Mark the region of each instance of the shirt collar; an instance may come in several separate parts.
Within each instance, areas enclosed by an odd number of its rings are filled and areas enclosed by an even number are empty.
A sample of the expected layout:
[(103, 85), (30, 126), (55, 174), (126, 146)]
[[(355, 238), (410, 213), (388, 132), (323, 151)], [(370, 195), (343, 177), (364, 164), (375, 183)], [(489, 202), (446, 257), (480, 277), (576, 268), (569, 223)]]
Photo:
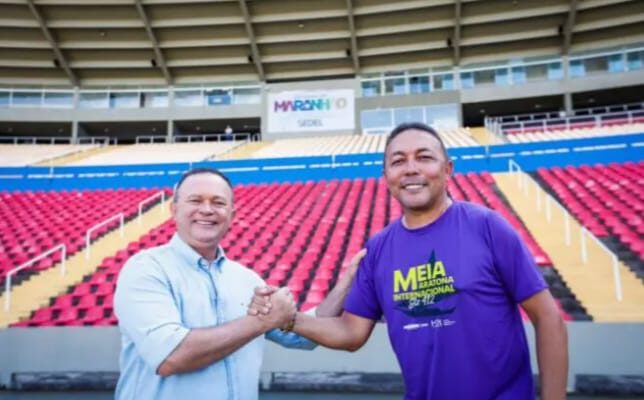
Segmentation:
[(209, 265), (215, 266), (215, 267), (220, 270), (226, 258), (225, 252), (221, 246), (217, 246), (217, 255), (214, 261), (209, 264), (207, 260), (181, 239), (177, 232), (175, 233), (172, 238), (169, 244), (187, 264), (193, 267), (203, 269), (208, 269)]

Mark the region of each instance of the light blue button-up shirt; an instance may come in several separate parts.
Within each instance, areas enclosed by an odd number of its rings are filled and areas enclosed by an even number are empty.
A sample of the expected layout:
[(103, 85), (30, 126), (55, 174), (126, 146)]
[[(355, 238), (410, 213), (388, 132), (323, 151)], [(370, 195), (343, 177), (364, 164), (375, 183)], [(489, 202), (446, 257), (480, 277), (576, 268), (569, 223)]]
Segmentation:
[[(222, 360), (196, 371), (164, 377), (156, 374), (158, 367), (181, 342), (192, 328), (214, 327), (245, 316), (256, 286), (265, 286), (264, 281), (253, 271), (225, 257), (223, 250), (219, 247), (218, 258), (210, 264), (176, 235), (168, 244), (138, 253), (127, 262), (119, 276), (114, 301), (114, 308), (122, 335), (122, 350), (120, 356), (120, 375), (115, 394), (116, 400), (175, 400), (179, 399), (240, 400), (254, 400), (258, 398), (258, 382), (264, 347), (264, 335), (256, 338)], [(272, 330), (265, 337), (289, 348), (313, 349), (316, 344), (296, 334)]]

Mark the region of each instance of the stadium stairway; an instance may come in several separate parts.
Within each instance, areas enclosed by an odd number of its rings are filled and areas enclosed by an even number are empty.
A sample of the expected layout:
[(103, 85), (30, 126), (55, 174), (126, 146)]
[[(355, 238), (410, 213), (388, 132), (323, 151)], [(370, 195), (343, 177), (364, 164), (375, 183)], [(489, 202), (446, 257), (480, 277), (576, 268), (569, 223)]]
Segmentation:
[(169, 199), (162, 204), (157, 204), (141, 215), (141, 223), (135, 218), (125, 223), (122, 237), (117, 229), (93, 242), (91, 246), (91, 257), (87, 261), (85, 251), (78, 252), (66, 260), (66, 275), (62, 276), (59, 264), (33, 276), (11, 290), (11, 308), (6, 312), (4, 308), (6, 293), (3, 291), (0, 297), (0, 329), (28, 317), (33, 310), (48, 305), (50, 299), (64, 293), (69, 287), (82, 281), (83, 277), (94, 272), (96, 268), (105, 257), (112, 255), (128, 243), (137, 240), (142, 235), (168, 218), (169, 203), (173, 200)]
[[(522, 172), (515, 174), (505, 173), (494, 174), (495, 180), (517, 214), (542, 248), (548, 253), (562, 278), (596, 322), (644, 322), (644, 285), (628, 267), (618, 260), (617, 265), (621, 279), (623, 295), (622, 302), (616, 299), (613, 267), (613, 253), (606, 253), (586, 232), (587, 264), (583, 262), (581, 254), (581, 226), (571, 215), (570, 220), (571, 243), (568, 247), (565, 242), (565, 216), (552, 198), (551, 208), (551, 223), (547, 222), (546, 205), (546, 198), (550, 196), (537, 184)], [(520, 174), (527, 182), (527, 192), (519, 188), (516, 174)], [(537, 195), (540, 199), (540, 207), (537, 206)]]
[(254, 153), (259, 150), (272, 144), (272, 142), (266, 141), (262, 141), (260, 142), (249, 142), (237, 147), (230, 151), (217, 156), (213, 159), (219, 160), (242, 159), (251, 158)]
[(62, 166), (72, 162), (74, 162), (85, 159), (98, 154), (106, 152), (111, 151), (117, 147), (115, 146), (101, 146), (93, 148), (83, 151), (79, 151), (71, 154), (67, 154), (62, 156), (39, 162), (35, 165), (42, 166)]

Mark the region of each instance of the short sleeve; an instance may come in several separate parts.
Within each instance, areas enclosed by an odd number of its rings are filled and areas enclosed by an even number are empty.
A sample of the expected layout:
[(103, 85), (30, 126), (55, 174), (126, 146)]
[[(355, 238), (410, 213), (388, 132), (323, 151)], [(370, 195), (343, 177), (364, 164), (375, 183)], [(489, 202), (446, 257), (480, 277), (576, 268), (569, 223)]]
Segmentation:
[(161, 364), (189, 333), (189, 329), (182, 325), (180, 313), (174, 301), (169, 285), (160, 272), (154, 260), (147, 254), (141, 253), (128, 261), (119, 276), (114, 299), (114, 310), (119, 322), (121, 333), (133, 342), (138, 353), (155, 372)]
[(495, 212), (491, 212), (487, 219), (487, 223), (489, 238), (492, 248), (494, 263), (496, 269), (509, 295), (515, 303), (520, 303), (548, 287), (534, 261), (534, 257), (512, 226), (501, 216)]
[(375, 252), (372, 245), (367, 244), (367, 255), (361, 262), (350, 290), (345, 301), (344, 308), (347, 312), (369, 319), (376, 321), (380, 320), (382, 316), (382, 311), (374, 283), (374, 266)]

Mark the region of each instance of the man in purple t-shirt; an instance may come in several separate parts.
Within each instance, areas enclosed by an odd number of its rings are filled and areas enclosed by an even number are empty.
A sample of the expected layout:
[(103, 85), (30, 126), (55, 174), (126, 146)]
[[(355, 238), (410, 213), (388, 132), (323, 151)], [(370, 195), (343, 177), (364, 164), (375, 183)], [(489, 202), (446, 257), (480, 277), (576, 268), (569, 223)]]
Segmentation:
[(368, 241), (366, 254), (345, 305), (345, 312), (337, 318), (316, 318), (297, 313), (294, 331), (327, 347), (350, 350), (357, 350), (367, 341), (376, 322), (384, 316), (392, 346), (400, 364), (406, 387), (405, 399), (533, 399), (535, 395), (527, 343), (518, 306), (522, 306), (535, 326), (542, 400), (565, 399), (568, 357), (566, 329), (555, 303), (528, 250), (511, 226), (494, 211), (469, 203), (453, 201), (447, 194), (447, 183), (453, 168), (441, 139), (434, 130), (423, 124), (404, 124), (393, 130), (388, 139), (385, 151), (384, 174), (390, 193), (402, 204), (403, 216)]

